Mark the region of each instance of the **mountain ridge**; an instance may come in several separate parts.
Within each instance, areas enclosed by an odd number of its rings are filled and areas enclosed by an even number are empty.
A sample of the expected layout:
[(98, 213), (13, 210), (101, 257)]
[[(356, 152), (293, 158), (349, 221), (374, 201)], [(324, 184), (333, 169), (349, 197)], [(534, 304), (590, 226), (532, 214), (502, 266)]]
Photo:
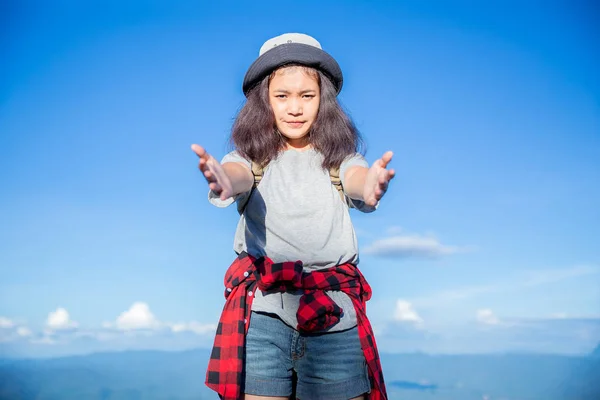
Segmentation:
[[(213, 399), (216, 395), (203, 384), (210, 350), (202, 348), (175, 351), (153, 350), (138, 350), (103, 352), (44, 359), (17, 359), (0, 361), (0, 399), (23, 400), (58, 400), (83, 399), (116, 400)], [(447, 355), (414, 352), (410, 353), (381, 353), (381, 360), (390, 398), (408, 398), (416, 400), (436, 399), (443, 400), (479, 400), (485, 396), (492, 398), (562, 400), (566, 398), (591, 399), (595, 397), (582, 397), (579, 393), (596, 393), (593, 378), (600, 370), (600, 363), (595, 357), (529, 353)], [(563, 393), (578, 393), (577, 396), (565, 397)]]

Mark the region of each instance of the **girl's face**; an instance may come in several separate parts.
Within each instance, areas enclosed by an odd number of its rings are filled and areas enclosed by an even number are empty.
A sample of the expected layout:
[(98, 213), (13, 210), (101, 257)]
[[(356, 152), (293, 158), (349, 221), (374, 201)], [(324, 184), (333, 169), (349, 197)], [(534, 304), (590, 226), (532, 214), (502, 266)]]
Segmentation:
[(271, 78), (269, 84), (269, 101), (273, 111), (277, 129), (286, 138), (289, 148), (303, 149), (309, 147), (308, 133), (317, 116), (320, 102), (320, 88), (316, 72), (299, 66), (283, 67), (276, 71)]

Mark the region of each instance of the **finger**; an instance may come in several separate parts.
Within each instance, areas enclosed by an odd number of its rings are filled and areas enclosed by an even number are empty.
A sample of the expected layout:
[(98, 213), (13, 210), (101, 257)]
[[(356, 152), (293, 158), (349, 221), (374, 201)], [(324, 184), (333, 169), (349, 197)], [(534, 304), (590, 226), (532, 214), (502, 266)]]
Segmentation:
[(392, 151), (388, 151), (382, 156), (381, 161), (381, 166), (384, 168), (386, 168), (388, 163), (392, 160), (393, 154), (393, 152)]
[(381, 188), (379, 189), (383, 189), (387, 188), (388, 181), (386, 177), (384, 176), (383, 176), (379, 178), (379, 182), (377, 182), (377, 187)]
[(388, 182), (387, 181), (383, 183), (382, 182), (379, 186), (379, 189), (385, 192), (387, 190), (388, 186)]
[(204, 172), (207, 168), (207, 163), (205, 158), (200, 158), (199, 165), (199, 169)]
[(204, 170), (204, 175), (206, 179), (210, 182), (217, 182), (217, 180), (215, 176), (210, 170), (206, 170), (205, 172)]
[(387, 184), (393, 179), (395, 175), (395, 171), (393, 170), (388, 170), (390, 171), (386, 171), (386, 173), (381, 175), (379, 178), (379, 184)]
[(206, 157), (200, 158), (199, 165), (200, 170), (203, 172), (208, 170), (212, 170), (211, 166), (212, 164), (211, 163), (212, 157), (211, 159), (210, 155), (206, 154)]
[(222, 190), (221, 186), (217, 183), (215, 182), (211, 182), (210, 184), (209, 182), (209, 187), (215, 194), (220, 195), (220, 194)]
[(394, 175), (387, 170), (383, 170), (383, 171), (378, 177), (378, 182), (381, 186), (381, 184), (386, 184), (390, 181), (393, 176)]
[(196, 144), (193, 144), (191, 147), (192, 150), (197, 154), (200, 159), (208, 160), (210, 157), (209, 153), (201, 146)]
[(197, 144), (192, 144), (191, 147), (192, 151), (193, 151), (200, 157), (202, 157), (206, 152), (206, 150), (201, 146)]
[(232, 195), (228, 192), (222, 191), (220, 197), (220, 199), (224, 201), (228, 199)]

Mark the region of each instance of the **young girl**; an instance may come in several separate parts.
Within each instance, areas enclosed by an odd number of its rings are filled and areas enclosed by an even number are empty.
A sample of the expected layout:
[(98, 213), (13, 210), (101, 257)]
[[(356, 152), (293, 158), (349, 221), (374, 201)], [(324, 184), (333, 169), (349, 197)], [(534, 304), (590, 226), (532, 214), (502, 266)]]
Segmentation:
[[(232, 130), (231, 141), (235, 149), (218, 162), (201, 146), (193, 144), (192, 149), (200, 158), (199, 167), (208, 183), (210, 202), (221, 208), (236, 202), (240, 216), (233, 247), (238, 256), (225, 274), (226, 303), (219, 323), (205, 383), (224, 399), (297, 399), (309, 400), (388, 399), (372, 329), (366, 316), (365, 304), (371, 295), (371, 289), (357, 267), (359, 259), (357, 241), (349, 213), (350, 207), (366, 212), (374, 212), (395, 172), (386, 168), (392, 157), (391, 151), (386, 153), (370, 167), (359, 151), (361, 144), (360, 134), (336, 101), (344, 80), (339, 65), (312, 37), (301, 34), (285, 34), (268, 40), (260, 49), (259, 56), (247, 71), (243, 84), (247, 101), (237, 117)], [(335, 184), (337, 175), (341, 181), (340, 192)]]

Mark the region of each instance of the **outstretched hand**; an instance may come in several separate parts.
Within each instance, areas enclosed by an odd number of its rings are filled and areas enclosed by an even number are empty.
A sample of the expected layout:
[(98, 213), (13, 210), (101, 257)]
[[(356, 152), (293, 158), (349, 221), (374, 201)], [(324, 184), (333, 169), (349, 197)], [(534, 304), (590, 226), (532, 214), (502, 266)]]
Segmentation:
[(375, 161), (368, 171), (365, 181), (363, 192), (363, 199), (365, 203), (370, 206), (375, 206), (383, 196), (387, 190), (390, 180), (394, 178), (396, 172), (392, 169), (388, 170), (387, 166), (392, 159), (393, 155), (392, 151), (388, 151), (379, 159)]
[(209, 188), (223, 200), (227, 199), (233, 195), (233, 191), (231, 182), (228, 176), (225, 172), (221, 164), (205, 150), (201, 145), (193, 144), (191, 147), (194, 152), (199, 156), (199, 167), (208, 183)]

